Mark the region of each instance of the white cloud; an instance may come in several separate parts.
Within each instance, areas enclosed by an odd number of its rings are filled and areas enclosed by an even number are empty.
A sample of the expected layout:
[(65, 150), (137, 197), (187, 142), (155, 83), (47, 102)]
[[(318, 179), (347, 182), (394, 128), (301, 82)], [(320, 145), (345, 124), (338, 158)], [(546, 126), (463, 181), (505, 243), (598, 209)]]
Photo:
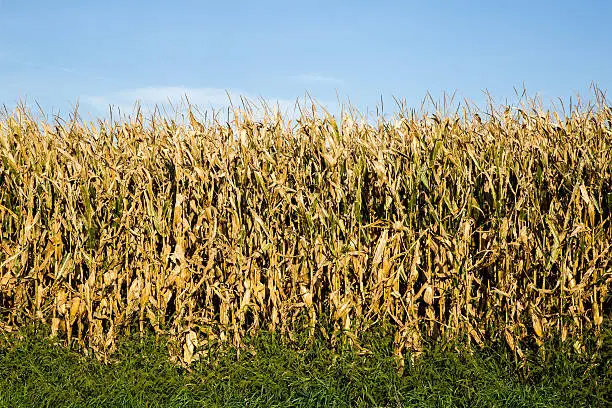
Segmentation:
[[(244, 99), (252, 104), (255, 115), (263, 114), (263, 103), (273, 112), (277, 110), (287, 117), (294, 118), (299, 116), (298, 101), (286, 99), (255, 96), (239, 90), (227, 90), (219, 88), (194, 88), (182, 86), (161, 86), (157, 87), (150, 87), (127, 89), (102, 95), (85, 95), (80, 98), (80, 102), (93, 108), (96, 112), (91, 112), (98, 115), (109, 111), (109, 107), (117, 108), (123, 113), (131, 113), (138, 102), (143, 113), (148, 114), (152, 113), (156, 107), (162, 112), (170, 114), (176, 111), (183, 111), (188, 103), (203, 112), (211, 109), (217, 111), (226, 109), (232, 105), (237, 108), (243, 106), (242, 100)], [(333, 108), (333, 104), (319, 101), (322, 105)], [(299, 100), (300, 106), (310, 105)]]

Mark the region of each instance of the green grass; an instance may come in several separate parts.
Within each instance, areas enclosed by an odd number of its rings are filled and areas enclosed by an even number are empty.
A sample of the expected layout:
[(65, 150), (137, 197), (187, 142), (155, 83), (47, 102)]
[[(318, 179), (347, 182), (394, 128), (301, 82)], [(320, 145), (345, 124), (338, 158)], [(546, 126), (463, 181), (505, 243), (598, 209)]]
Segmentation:
[(431, 344), (418, 364), (408, 366), (403, 376), (398, 375), (392, 355), (391, 340), (381, 331), (369, 334), (366, 344), (374, 354), (361, 357), (348, 349), (333, 352), (321, 338), (309, 346), (302, 340), (287, 345), (273, 335), (264, 333), (249, 341), (256, 355), (243, 351), (238, 358), (234, 351), (216, 355), (216, 364), (206, 361), (196, 364), (190, 373), (169, 363), (165, 346), (151, 338), (125, 338), (121, 340), (116, 364), (106, 365), (51, 343), (44, 334), (28, 327), (20, 340), (14, 335), (0, 335), (0, 407), (244, 407), (388, 406), (443, 407), (595, 407), (612, 405), (611, 330), (606, 328), (603, 345), (599, 353), (576, 357), (560, 346), (543, 361), (536, 353), (523, 365), (517, 363), (502, 345), (493, 345), (472, 355), (454, 352), (451, 344)]

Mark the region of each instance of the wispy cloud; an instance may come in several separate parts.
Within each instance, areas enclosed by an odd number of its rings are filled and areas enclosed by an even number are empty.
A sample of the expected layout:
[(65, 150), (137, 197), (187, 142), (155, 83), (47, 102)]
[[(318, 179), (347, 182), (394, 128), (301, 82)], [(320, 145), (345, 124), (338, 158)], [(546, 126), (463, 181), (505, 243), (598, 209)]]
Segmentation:
[[(8, 53), (0, 50), (0, 57), (6, 61), (10, 62), (26, 67), (43, 70), (51, 70), (62, 71), (66, 73), (73, 73), (72, 69), (62, 66), (55, 65), (49, 64), (43, 64), (37, 63), (12, 56)], [(1, 0), (0, 1), (0, 7), (1, 5)]]
[(344, 83), (344, 80), (342, 79), (331, 76), (323, 75), (316, 73), (306, 73), (308, 74), (303, 74), (292, 76), (290, 78), (297, 81), (308, 82), (321, 82), (334, 83), (339, 84)]
[[(117, 108), (126, 113), (132, 112), (137, 102), (143, 113), (151, 113), (157, 108), (170, 114), (176, 109), (181, 109), (188, 103), (202, 110), (219, 110), (228, 108), (232, 103), (234, 107), (242, 107), (242, 98), (254, 104), (254, 111), (261, 113), (261, 109), (265, 103), (270, 110), (279, 112), (290, 117), (296, 117), (298, 113), (297, 100), (270, 97), (256, 96), (237, 89), (205, 88), (178, 86), (156, 86), (140, 88), (127, 89), (100, 95), (85, 95), (80, 98), (80, 102), (96, 110), (95, 114), (107, 113), (110, 107)], [(319, 102), (325, 105), (324, 100)]]

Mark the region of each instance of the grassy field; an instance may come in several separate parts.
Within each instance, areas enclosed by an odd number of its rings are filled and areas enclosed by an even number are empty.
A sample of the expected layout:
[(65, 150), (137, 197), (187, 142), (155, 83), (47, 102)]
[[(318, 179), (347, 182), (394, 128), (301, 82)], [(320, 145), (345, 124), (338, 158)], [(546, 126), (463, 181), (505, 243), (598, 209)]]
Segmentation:
[(604, 329), (604, 347), (594, 355), (572, 356), (571, 350), (551, 345), (553, 351), (545, 360), (537, 353), (519, 364), (504, 344), (491, 345), (472, 354), (457, 351), (458, 345), (439, 341), (425, 346), (423, 357), (407, 367), (403, 375), (398, 375), (389, 328), (372, 330), (363, 341), (373, 353), (362, 357), (350, 348), (333, 350), (324, 338), (309, 343), (307, 333), (289, 344), (280, 340), (278, 335), (263, 333), (247, 341), (252, 352), (236, 354), (236, 350), (229, 350), (210, 359), (193, 364), (189, 371), (169, 363), (167, 346), (151, 337), (121, 338), (113, 365), (107, 365), (51, 342), (45, 332), (29, 328), (21, 340), (4, 337), (0, 347), (0, 407), (246, 407), (313, 407), (318, 406), (415, 407), (607, 407), (612, 403), (612, 330)]
[[(36, 120), (23, 108), (0, 118), (0, 332), (7, 335), (2, 351), (3, 395), (8, 405), (29, 399), (86, 401), (75, 383), (86, 381), (96, 404), (121, 404), (119, 398), (155, 398), (162, 404), (210, 398), (209, 403), (238, 404), (243, 394), (254, 404), (305, 405), (379, 404), (490, 405), (497, 388), (499, 405), (603, 404), (609, 382), (607, 317), (612, 304), (612, 109), (600, 100), (597, 105), (573, 108), (564, 116), (532, 106), (418, 115), (400, 108), (391, 120), (366, 121), (355, 112), (334, 117), (311, 106), (295, 121), (276, 114), (256, 115), (247, 103), (225, 120), (187, 110), (173, 118), (137, 114), (121, 122), (85, 123), (77, 118)], [(128, 340), (153, 336), (160, 340), (159, 346)], [(368, 333), (386, 327), (378, 342), (368, 341)], [(25, 327), (38, 327), (19, 342), (15, 336)], [(118, 362), (114, 369), (91, 361)], [(83, 361), (60, 345), (89, 358)], [(49, 384), (39, 392), (33, 391), (34, 384)], [(43, 337), (59, 346), (46, 346)]]

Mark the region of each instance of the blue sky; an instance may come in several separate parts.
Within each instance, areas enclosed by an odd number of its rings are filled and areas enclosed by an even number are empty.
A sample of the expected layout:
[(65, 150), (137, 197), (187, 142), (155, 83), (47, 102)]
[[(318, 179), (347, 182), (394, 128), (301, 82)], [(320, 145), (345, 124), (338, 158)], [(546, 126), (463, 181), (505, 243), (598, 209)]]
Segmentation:
[(428, 90), (436, 99), (446, 92), (483, 104), (485, 88), (500, 102), (516, 100), (514, 89), (525, 87), (529, 95), (539, 95), (546, 101), (560, 97), (567, 100), (578, 92), (588, 98), (590, 85), (594, 80), (604, 91), (612, 86), (612, 1), (357, 1), (134, 1), (0, 0), (0, 103), (11, 107), (20, 99), (33, 106), (36, 100), (48, 113), (66, 114), (79, 100), (81, 114), (103, 115), (110, 103), (128, 110), (138, 98), (145, 106), (177, 100), (186, 93), (200, 108), (218, 107), (227, 103), (226, 93), (287, 105), (308, 93), (333, 110), (338, 99), (351, 102), (360, 109), (373, 108), (383, 99), (387, 111), (393, 111), (393, 97), (405, 98), (409, 106), (418, 108)]

